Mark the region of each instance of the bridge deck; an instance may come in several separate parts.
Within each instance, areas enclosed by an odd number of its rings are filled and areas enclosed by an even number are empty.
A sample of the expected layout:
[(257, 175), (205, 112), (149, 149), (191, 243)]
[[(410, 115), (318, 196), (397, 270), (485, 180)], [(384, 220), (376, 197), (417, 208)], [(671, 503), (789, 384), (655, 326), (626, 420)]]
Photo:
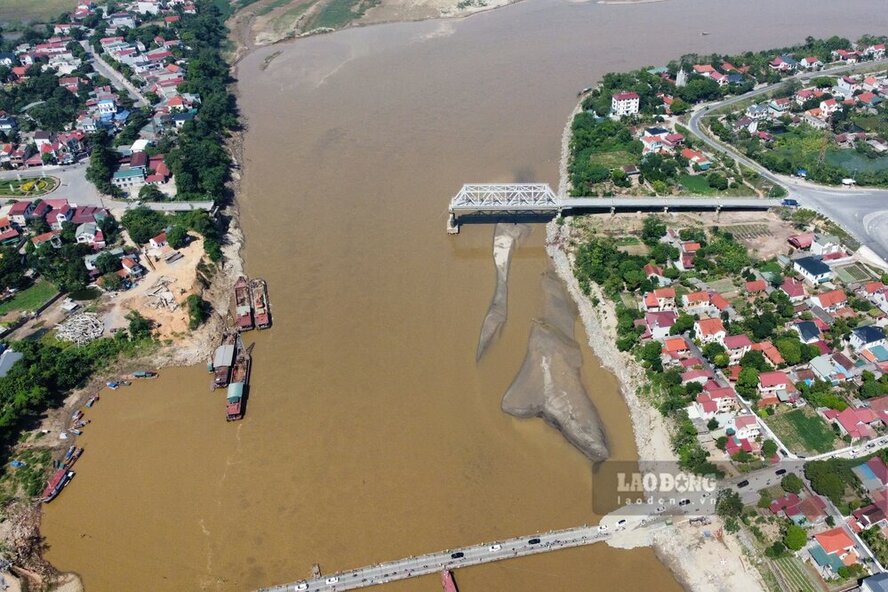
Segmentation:
[[(610, 534), (598, 532), (598, 526), (585, 526), (516, 538), (457, 549), (450, 549), (440, 552), (403, 559), (268, 588), (264, 588), (259, 592), (335, 592), (363, 588), (409, 578), (438, 573), (446, 569), (453, 569), (590, 544), (605, 540)], [(540, 539), (535, 544), (529, 544), (532, 539)], [(460, 552), (462, 556), (452, 557)]]
[(481, 202), (469, 203), (451, 203), (450, 212), (520, 212), (524, 211), (547, 212), (554, 212), (571, 209), (627, 210), (640, 209), (663, 209), (667, 208), (708, 210), (723, 209), (759, 209), (764, 210), (781, 206), (781, 199), (775, 199), (752, 197), (720, 198), (694, 197), (605, 197), (601, 198), (591, 197), (582, 197), (578, 198), (556, 199), (548, 203), (485, 203)]

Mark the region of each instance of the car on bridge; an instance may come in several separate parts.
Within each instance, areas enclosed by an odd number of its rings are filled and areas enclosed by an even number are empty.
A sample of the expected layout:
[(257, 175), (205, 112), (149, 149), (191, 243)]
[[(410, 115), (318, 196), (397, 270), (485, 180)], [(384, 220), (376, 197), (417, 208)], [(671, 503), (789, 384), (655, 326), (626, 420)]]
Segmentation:
[(540, 543), (540, 539), (538, 538), (533, 538), (528, 541), (528, 544), (535, 545), (533, 544), (538, 544)]
[(489, 546), (489, 551), (492, 552), (498, 551), (502, 548), (500, 544), (494, 544)]
[(333, 576), (331, 577), (326, 578), (325, 583), (328, 585), (330, 585), (338, 583), (339, 579), (338, 577)]
[(462, 552), (456, 552), (451, 554), (451, 558), (454, 559), (459, 559), (464, 557), (464, 553)]

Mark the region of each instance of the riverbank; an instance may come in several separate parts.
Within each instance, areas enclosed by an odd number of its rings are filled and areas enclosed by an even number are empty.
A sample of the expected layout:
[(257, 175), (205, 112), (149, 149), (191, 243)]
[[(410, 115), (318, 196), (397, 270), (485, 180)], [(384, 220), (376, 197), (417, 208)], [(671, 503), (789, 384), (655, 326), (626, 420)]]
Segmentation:
[[(590, 346), (602, 364), (616, 376), (630, 415), (641, 471), (648, 463), (676, 462), (670, 439), (672, 427), (653, 405), (641, 398), (642, 387), (648, 383), (645, 371), (629, 353), (617, 350), (617, 318), (614, 303), (603, 294), (600, 286), (592, 283), (589, 296), (584, 294), (573, 271), (573, 254), (571, 250), (580, 238), (573, 234), (569, 218), (547, 223), (546, 249), (556, 272), (576, 304)], [(682, 524), (659, 531), (610, 544), (621, 548), (652, 547), (663, 564), (667, 566), (686, 590), (698, 592), (726, 589), (764, 590), (765, 586), (756, 570), (746, 564), (738, 541), (728, 534), (717, 541), (703, 537), (700, 528)], [(572, 121), (582, 108), (581, 98), (568, 118), (562, 134), (558, 192), (563, 196), (570, 193), (568, 170)], [(721, 532), (721, 523), (717, 516), (712, 518), (716, 523), (710, 530)]]

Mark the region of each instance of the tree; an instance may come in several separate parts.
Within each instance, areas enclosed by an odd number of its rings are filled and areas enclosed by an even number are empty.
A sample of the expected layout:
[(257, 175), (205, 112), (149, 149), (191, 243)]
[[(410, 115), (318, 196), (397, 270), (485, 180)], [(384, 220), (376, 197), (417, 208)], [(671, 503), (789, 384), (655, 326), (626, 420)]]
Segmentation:
[(675, 98), (672, 103), (670, 107), (671, 112), (675, 115), (679, 115), (683, 114), (689, 110), (690, 106), (689, 104), (680, 98)]
[(752, 367), (748, 367), (741, 370), (736, 386), (737, 392), (747, 398), (756, 398), (758, 385), (759, 371)]
[(642, 233), (641, 237), (643, 242), (649, 246), (659, 243), (659, 239), (666, 234), (667, 228), (666, 224), (658, 217), (654, 215), (648, 215), (643, 221)]
[(804, 529), (795, 524), (790, 524), (784, 533), (783, 542), (789, 550), (797, 551), (803, 548), (807, 542), (807, 535)]
[(781, 488), (786, 492), (798, 494), (803, 490), (803, 481), (794, 473), (788, 473), (781, 479)]
[(712, 417), (707, 424), (707, 428), (711, 431), (718, 429), (719, 425), (720, 425), (717, 419), (713, 418)]
[(94, 263), (95, 267), (102, 276), (109, 273), (113, 273), (121, 269), (121, 262), (119, 258), (109, 252), (105, 251), (98, 255)]
[(86, 178), (93, 183), (100, 192), (107, 194), (114, 194), (114, 188), (111, 183), (111, 178), (117, 165), (117, 158), (110, 146), (110, 139), (106, 132), (101, 131), (91, 135), (91, 140), (92, 150), (90, 156), (90, 163), (86, 171)]
[(209, 303), (205, 301), (197, 294), (192, 294), (187, 297), (186, 302), (189, 314), (189, 328), (193, 330), (197, 328), (209, 317), (210, 309)]
[(167, 196), (154, 185), (150, 184), (146, 184), (141, 187), (139, 191), (139, 199), (148, 202), (154, 202), (166, 200)]
[(726, 178), (722, 175), (718, 173), (710, 173), (706, 178), (710, 186), (718, 190), (726, 190), (728, 187), (728, 182)]
[(678, 314), (678, 316), (674, 325), (670, 329), (670, 335), (680, 335), (693, 329), (695, 319), (691, 316), (683, 312)]
[(770, 546), (766, 550), (766, 556), (772, 559), (777, 559), (784, 555), (786, 548), (784, 544), (780, 541), (776, 541)]
[(772, 458), (776, 454), (778, 449), (777, 444), (772, 440), (768, 439), (763, 442), (762, 447), (762, 453), (763, 457), (768, 458)]
[(760, 372), (765, 371), (770, 367), (764, 356), (760, 350), (750, 350), (740, 359), (740, 364), (744, 369), (751, 368), (759, 371)]
[(122, 281), (120, 277), (115, 273), (107, 273), (101, 276), (102, 280), (102, 284), (105, 289), (109, 291), (114, 291), (119, 289), (122, 285)]
[(784, 338), (777, 339), (774, 344), (788, 365), (793, 365), (798, 364), (802, 358), (802, 344), (798, 339), (791, 337), (782, 337)]
[(738, 493), (732, 489), (723, 489), (718, 494), (716, 505), (716, 511), (719, 516), (726, 519), (731, 517), (735, 518), (741, 515), (743, 508), (743, 504)]
[(145, 318), (137, 311), (133, 310), (125, 316), (129, 322), (129, 332), (131, 339), (135, 340), (150, 339), (153, 327), (153, 322)]
[(167, 232), (167, 241), (170, 246), (175, 249), (179, 249), (187, 245), (189, 237), (186, 230), (180, 226), (174, 224)]
[(760, 492), (760, 498), (757, 504), (757, 507), (762, 508), (768, 508), (773, 500), (773, 497), (770, 492), (766, 488)]
[(129, 234), (131, 239), (138, 244), (142, 244), (146, 243), (153, 237), (160, 233), (165, 228), (166, 224), (164, 215), (159, 212), (143, 207), (139, 207), (133, 209), (127, 210), (121, 220), (122, 224)]

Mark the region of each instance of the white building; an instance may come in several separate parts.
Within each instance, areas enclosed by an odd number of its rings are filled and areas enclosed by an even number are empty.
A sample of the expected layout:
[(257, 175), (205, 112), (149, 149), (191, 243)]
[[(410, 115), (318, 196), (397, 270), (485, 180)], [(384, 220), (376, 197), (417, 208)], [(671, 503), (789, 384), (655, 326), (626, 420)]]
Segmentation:
[(611, 111), (614, 116), (620, 117), (637, 114), (640, 107), (640, 98), (638, 94), (634, 92), (622, 92), (612, 96), (612, 102)]

